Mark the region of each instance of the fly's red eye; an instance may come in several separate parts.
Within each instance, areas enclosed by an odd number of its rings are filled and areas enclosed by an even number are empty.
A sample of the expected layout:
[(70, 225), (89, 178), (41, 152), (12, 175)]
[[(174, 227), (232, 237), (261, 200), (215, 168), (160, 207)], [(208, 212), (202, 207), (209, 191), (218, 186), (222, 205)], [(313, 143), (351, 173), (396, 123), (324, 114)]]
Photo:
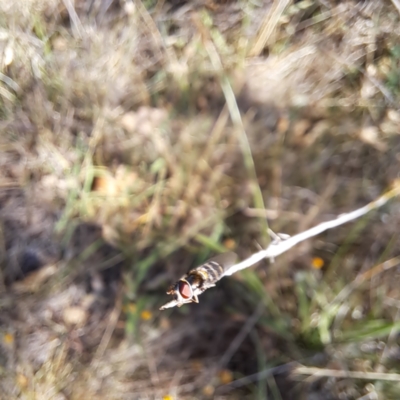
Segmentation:
[(180, 281), (178, 286), (180, 295), (184, 298), (187, 299), (191, 298), (192, 296), (192, 290), (190, 286), (187, 282), (183, 281)]

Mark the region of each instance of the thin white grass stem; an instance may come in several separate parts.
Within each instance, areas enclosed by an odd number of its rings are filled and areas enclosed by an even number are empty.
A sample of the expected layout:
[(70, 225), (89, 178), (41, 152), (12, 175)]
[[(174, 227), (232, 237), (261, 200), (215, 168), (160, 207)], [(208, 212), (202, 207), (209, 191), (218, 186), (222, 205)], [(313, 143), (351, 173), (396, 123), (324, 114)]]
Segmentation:
[[(392, 198), (400, 194), (400, 180), (394, 183), (393, 189), (384, 194), (374, 201), (352, 212), (340, 215), (336, 219), (322, 223), (312, 228), (294, 236), (284, 240), (276, 240), (269, 245), (265, 250), (260, 251), (243, 261), (230, 267), (221, 277), (225, 276), (229, 276), (239, 271), (247, 268), (266, 258), (272, 259), (281, 254), (287, 251), (299, 243), (329, 229), (331, 229), (361, 217), (369, 212), (382, 206), (388, 202)], [(160, 308), (161, 310), (185, 304), (175, 299)], [(198, 289), (194, 294), (198, 296), (198, 295), (202, 294), (203, 290)], [(354, 286), (349, 286), (346, 291), (350, 292)], [(392, 263), (389, 265), (385, 264), (384, 269), (389, 268)], [(188, 299), (185, 303), (190, 303), (193, 299)], [(376, 272), (375, 268), (371, 274)]]
[(340, 215), (336, 219), (322, 223), (312, 228), (287, 239), (287, 240), (271, 243), (266, 249), (256, 253), (247, 259), (233, 266), (226, 271), (223, 276), (229, 276), (239, 271), (247, 268), (255, 264), (265, 258), (273, 259), (275, 257), (282, 254), (301, 242), (317, 235), (325, 231), (339, 226), (361, 217), (369, 212), (382, 206), (387, 203), (390, 199), (400, 194), (400, 184), (393, 189), (383, 195), (376, 200), (352, 212)]
[(312, 367), (306, 367), (302, 366), (300, 367), (296, 367), (293, 371), (294, 374), (301, 375), (310, 375), (316, 377), (324, 377), (347, 378), (369, 380), (374, 380), (395, 381), (400, 382), (400, 375), (393, 373), (366, 372), (362, 371), (351, 371), (328, 369), (323, 369)]

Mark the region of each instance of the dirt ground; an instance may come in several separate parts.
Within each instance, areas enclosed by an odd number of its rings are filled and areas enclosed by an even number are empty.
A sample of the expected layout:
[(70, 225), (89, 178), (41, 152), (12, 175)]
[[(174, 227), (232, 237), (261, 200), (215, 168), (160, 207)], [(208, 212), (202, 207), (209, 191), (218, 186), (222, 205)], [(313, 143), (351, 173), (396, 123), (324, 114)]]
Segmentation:
[(223, 280), (200, 296), (200, 303), (162, 311), (158, 308), (171, 299), (165, 293), (171, 283), (215, 254), (233, 249), (241, 261), (269, 245), (268, 228), (291, 236), (368, 204), (390, 189), (400, 176), (400, 8), (399, 0), (240, 0), (157, 0), (14, 0), (0, 3), (0, 399), (70, 400), (81, 399), (173, 400), (184, 399), (364, 400), (400, 398), (400, 290), (400, 202), (397, 198), (357, 220), (311, 238), (272, 261), (267, 260)]

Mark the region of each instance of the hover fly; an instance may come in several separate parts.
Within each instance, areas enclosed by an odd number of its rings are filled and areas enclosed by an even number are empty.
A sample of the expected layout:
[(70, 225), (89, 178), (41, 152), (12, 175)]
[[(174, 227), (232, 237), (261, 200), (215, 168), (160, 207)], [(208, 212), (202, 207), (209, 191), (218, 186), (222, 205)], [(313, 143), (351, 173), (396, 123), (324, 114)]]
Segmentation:
[(180, 307), (184, 304), (193, 302), (195, 303), (199, 303), (198, 296), (207, 289), (215, 286), (216, 282), (221, 279), (225, 271), (235, 263), (237, 256), (234, 252), (228, 252), (215, 256), (203, 264), (191, 270), (186, 274), (180, 278), (180, 280), (170, 287), (166, 294), (174, 296), (174, 300), (166, 304), (159, 309), (162, 310), (176, 306)]

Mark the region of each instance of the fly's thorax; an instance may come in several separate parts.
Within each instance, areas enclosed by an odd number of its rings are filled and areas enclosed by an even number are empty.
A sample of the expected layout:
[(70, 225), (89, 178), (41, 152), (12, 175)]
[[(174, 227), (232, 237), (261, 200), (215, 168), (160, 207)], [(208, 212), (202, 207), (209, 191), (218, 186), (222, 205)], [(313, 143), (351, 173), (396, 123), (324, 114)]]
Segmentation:
[(190, 271), (187, 275), (186, 281), (190, 284), (193, 290), (202, 287), (207, 278), (207, 276), (203, 271), (199, 270), (199, 267), (195, 269)]

